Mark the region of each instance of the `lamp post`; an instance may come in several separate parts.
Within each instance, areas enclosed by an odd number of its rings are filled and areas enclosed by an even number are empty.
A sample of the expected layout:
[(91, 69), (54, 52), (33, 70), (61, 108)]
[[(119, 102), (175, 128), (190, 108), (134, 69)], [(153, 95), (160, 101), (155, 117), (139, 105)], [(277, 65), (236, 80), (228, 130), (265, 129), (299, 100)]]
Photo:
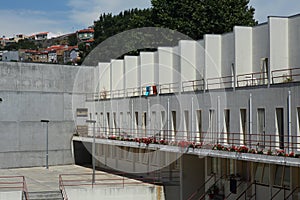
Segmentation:
[(47, 124), (46, 133), (46, 169), (49, 169), (48, 162), (49, 154), (48, 150), (49, 152), (48, 147), (48, 126), (49, 120), (41, 120), (41, 123), (46, 123)]
[(93, 170), (92, 177), (92, 184), (96, 183), (95, 182), (95, 127), (96, 121), (94, 120), (86, 120), (86, 123), (92, 123), (93, 125), (93, 136), (92, 151), (92, 166)]

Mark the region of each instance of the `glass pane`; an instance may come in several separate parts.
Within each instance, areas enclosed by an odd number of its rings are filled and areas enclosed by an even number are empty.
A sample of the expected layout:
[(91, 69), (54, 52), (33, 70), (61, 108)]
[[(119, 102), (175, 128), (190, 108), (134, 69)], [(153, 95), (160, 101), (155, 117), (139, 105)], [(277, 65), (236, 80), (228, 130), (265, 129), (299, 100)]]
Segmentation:
[(262, 173), (263, 169), (263, 164), (261, 163), (259, 163), (256, 169), (255, 177), (255, 181), (260, 182), (261, 182)]
[(269, 166), (267, 163), (264, 168), (263, 177), (263, 181), (261, 181), (265, 184), (269, 184)]
[(290, 185), (290, 167), (285, 167), (284, 180), (283, 185), (289, 187)]
[(278, 186), (281, 186), (282, 180), (283, 166), (277, 166), (276, 169), (275, 177), (274, 184)]

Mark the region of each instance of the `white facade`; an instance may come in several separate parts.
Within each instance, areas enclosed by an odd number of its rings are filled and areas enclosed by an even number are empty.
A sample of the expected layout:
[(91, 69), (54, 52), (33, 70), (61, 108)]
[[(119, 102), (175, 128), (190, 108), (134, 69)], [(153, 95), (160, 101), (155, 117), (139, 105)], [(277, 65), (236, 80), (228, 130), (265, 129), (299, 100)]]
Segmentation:
[(122, 95), (129, 96), (134, 96), (142, 94), (146, 86), (157, 86), (159, 93), (164, 93), (181, 92), (222, 88), (230, 88), (278, 83), (294, 80), (300, 80), (300, 76), (294, 75), (299, 72), (300, 60), (299, 54), (300, 48), (298, 44), (300, 39), (299, 33), (300, 21), (300, 15), (289, 17), (269, 17), (268, 22), (254, 27), (247, 27), (235, 26), (233, 32), (220, 35), (210, 34), (205, 35), (203, 40), (197, 41), (191, 41), (185, 40), (179, 41), (178, 46), (174, 47), (159, 47), (157, 52), (141, 52), (139, 56), (125, 56), (124, 60), (112, 60), (111, 65), (111, 75), (106, 75), (100, 88), (110, 88), (111, 91), (118, 90), (126, 90)]
[(140, 59), (140, 63), (139, 61), (141, 72), (140, 77), (141, 75), (141, 83), (140, 81), (141, 87), (149, 86), (158, 84), (158, 76), (157, 57), (157, 52), (141, 52), (139, 57)]

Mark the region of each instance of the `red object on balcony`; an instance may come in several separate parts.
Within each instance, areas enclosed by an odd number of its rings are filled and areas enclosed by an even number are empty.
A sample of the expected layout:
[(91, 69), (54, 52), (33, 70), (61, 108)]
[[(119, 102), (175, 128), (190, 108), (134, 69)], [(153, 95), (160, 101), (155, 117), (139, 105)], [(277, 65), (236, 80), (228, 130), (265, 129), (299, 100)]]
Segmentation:
[(153, 95), (157, 95), (157, 88), (154, 84), (154, 86), (152, 86)]

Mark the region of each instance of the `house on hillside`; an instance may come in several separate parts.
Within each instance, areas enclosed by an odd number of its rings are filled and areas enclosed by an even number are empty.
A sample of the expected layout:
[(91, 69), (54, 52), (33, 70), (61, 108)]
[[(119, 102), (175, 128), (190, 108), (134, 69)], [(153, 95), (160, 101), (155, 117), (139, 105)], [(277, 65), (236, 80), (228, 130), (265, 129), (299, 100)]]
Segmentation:
[(42, 33), (35, 34), (35, 40), (47, 40), (48, 38), (48, 33), (50, 32), (40, 32)]
[(95, 33), (94, 29), (85, 29), (77, 31), (77, 38), (79, 42), (86, 41), (93, 39), (94, 39), (94, 31)]

